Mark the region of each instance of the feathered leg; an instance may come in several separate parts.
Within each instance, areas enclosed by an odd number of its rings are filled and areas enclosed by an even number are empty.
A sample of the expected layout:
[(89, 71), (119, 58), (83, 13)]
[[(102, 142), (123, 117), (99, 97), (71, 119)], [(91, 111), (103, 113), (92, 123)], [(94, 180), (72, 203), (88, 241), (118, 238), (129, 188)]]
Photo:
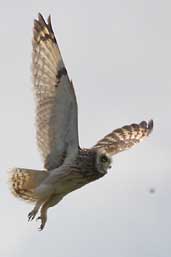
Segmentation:
[(64, 195), (60, 196), (62, 195), (51, 195), (44, 203), (41, 208), (40, 215), (37, 219), (37, 220), (39, 219), (41, 220), (41, 224), (39, 228), (40, 231), (42, 231), (45, 226), (45, 225), (47, 221), (47, 212), (48, 208), (53, 206), (60, 202), (62, 200), (63, 196)]
[(28, 217), (28, 221), (32, 221), (35, 217), (37, 213), (40, 208), (40, 207), (44, 201), (40, 200), (38, 201), (37, 201), (35, 206), (31, 212), (29, 212)]

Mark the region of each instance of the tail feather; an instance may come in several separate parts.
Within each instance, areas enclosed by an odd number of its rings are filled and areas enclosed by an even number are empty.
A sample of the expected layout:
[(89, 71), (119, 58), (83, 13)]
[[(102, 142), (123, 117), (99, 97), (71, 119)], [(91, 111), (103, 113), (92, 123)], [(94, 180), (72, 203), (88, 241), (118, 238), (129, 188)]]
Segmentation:
[(14, 196), (21, 198), (28, 201), (34, 201), (38, 200), (36, 196), (35, 194), (34, 196), (34, 189), (46, 178), (48, 174), (47, 171), (35, 170), (19, 168), (15, 168), (11, 170), (10, 180), (9, 180), (11, 188), (11, 192), (12, 192)]

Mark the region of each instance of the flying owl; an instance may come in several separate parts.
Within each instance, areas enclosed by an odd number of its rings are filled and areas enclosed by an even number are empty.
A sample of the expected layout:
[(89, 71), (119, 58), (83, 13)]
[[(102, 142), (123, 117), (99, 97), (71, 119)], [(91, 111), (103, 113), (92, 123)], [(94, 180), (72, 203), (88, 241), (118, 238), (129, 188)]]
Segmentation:
[(11, 172), (10, 181), (12, 193), (17, 197), (35, 203), (33, 210), (28, 215), (28, 221), (33, 220), (40, 208), (40, 215), (37, 219), (41, 220), (40, 230), (44, 229), (47, 219), (47, 210), (58, 203), (69, 193), (83, 186), (104, 176), (111, 167), (113, 155), (130, 148), (145, 139), (151, 132), (153, 128), (153, 122), (151, 119), (149, 122), (143, 121), (138, 124), (127, 125), (113, 131), (98, 142), (90, 149), (80, 148), (78, 134), (77, 102), (72, 81), (69, 78), (52, 28), (50, 15), (46, 23), (42, 15), (40, 13), (34, 22), (33, 35), (32, 72), (36, 106), (36, 128), (37, 144), (43, 158), (44, 164), (44, 170), (39, 170), (20, 168), (14, 168)]

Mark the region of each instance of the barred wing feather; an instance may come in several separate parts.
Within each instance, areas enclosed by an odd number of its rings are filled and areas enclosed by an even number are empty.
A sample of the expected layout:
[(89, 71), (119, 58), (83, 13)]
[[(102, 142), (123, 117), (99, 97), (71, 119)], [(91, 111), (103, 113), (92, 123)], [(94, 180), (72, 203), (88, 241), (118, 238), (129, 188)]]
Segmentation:
[(93, 147), (97, 149), (102, 149), (112, 156), (120, 152), (128, 149), (132, 147), (138, 143), (144, 140), (151, 132), (153, 128), (153, 122), (151, 119), (149, 122), (143, 121), (141, 123), (128, 125), (121, 128), (115, 130), (109, 134), (99, 141), (98, 140), (97, 144)]
[(52, 28), (50, 16), (49, 16), (47, 24), (41, 14), (39, 14), (38, 19), (34, 21), (33, 38), (33, 45), (32, 66), (33, 80), (36, 103), (36, 115), (37, 139), (38, 147), (43, 157), (45, 168), (49, 170), (57, 167), (62, 164), (65, 158), (70, 154), (77, 151), (79, 143), (78, 144), (77, 109), (77, 104), (74, 89), (71, 81), (70, 81), (59, 50)]

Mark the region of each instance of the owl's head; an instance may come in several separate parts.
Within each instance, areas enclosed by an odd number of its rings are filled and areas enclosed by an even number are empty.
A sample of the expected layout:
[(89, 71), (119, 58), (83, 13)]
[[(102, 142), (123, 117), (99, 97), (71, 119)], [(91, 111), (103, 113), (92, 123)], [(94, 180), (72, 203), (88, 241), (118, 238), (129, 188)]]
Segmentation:
[(111, 167), (112, 162), (112, 158), (104, 151), (99, 151), (101, 150), (97, 151), (96, 163), (96, 167), (98, 171), (99, 172), (103, 174), (106, 174), (108, 169), (112, 168)]

